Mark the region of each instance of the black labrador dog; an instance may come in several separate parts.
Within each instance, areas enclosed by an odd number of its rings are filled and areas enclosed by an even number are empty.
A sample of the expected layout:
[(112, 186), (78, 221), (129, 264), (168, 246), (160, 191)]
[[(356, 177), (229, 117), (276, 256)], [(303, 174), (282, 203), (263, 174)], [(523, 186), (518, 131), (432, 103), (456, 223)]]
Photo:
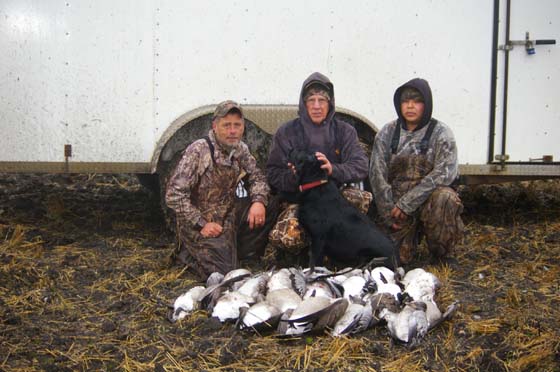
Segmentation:
[(289, 156), (289, 161), (294, 165), (299, 181), (300, 192), (298, 196), (300, 206), (298, 220), (311, 237), (312, 241), (310, 252), (310, 268), (321, 265), (325, 255), (339, 261), (353, 261), (360, 259), (385, 258), (383, 265), (394, 269), (398, 262), (394, 244), (391, 239), (381, 232), (370, 219), (347, 201), (342, 195), (334, 181), (328, 179), (325, 171), (319, 167), (323, 164), (315, 158), (314, 154), (298, 151), (292, 151)]

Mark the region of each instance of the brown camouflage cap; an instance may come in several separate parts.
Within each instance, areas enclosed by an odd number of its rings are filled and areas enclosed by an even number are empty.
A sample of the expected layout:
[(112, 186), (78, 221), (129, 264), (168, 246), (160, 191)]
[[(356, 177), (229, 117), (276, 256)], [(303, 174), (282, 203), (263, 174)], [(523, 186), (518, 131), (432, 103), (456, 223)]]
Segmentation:
[(243, 112), (240, 105), (236, 102), (231, 100), (227, 100), (218, 104), (215, 110), (213, 115), (213, 119), (220, 118), (224, 117), (225, 116), (233, 110), (234, 110), (240, 114), (242, 118), (244, 117)]

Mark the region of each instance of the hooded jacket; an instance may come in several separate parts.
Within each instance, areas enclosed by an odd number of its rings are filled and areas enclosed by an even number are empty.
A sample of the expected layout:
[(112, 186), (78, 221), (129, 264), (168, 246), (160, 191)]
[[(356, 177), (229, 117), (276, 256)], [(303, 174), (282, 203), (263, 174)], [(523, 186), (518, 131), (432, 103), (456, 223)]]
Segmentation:
[[(395, 205), (408, 215), (413, 214), (428, 198), (435, 189), (440, 186), (449, 186), (458, 176), (457, 146), (452, 131), (446, 124), (432, 117), (433, 104), (431, 90), (427, 81), (422, 79), (416, 78), (400, 86), (395, 92), (393, 100), (398, 118), (384, 126), (376, 135), (370, 161), (369, 177), (378, 210), (388, 223), (391, 210)], [(430, 121), (437, 122), (430, 137), (425, 154), (428, 162), (432, 167), (416, 186), (396, 200), (393, 200), (392, 186), (389, 182), (389, 166), (394, 156), (414, 156), (422, 153), (421, 143), (428, 129)], [(408, 87), (416, 88), (422, 95), (424, 99), (425, 108), (419, 125), (412, 131), (407, 130), (406, 123), (401, 111), (400, 97), (403, 90)], [(400, 125), (400, 134), (396, 153), (392, 153), (392, 141), (397, 125)]]
[(395, 91), (393, 99), (394, 106), (398, 116), (398, 120), (402, 128), (406, 129), (406, 122), (401, 111), (401, 93), (407, 88), (414, 88), (420, 92), (424, 100), (424, 111), (419, 125), (414, 129), (417, 131), (425, 127), (432, 118), (433, 105), (431, 88), (426, 80), (419, 78), (415, 78), (404, 84)]
[[(297, 178), (287, 166), (289, 153), (293, 150), (315, 152), (323, 152), (331, 163), (333, 168), (331, 177), (338, 184), (360, 181), (367, 177), (368, 161), (367, 156), (359, 144), (356, 130), (350, 124), (335, 118), (335, 98), (333, 85), (327, 77), (315, 71), (304, 82), (300, 92), (298, 118), (284, 124), (279, 128), (274, 136), (267, 164), (267, 178), (274, 191), (285, 192), (296, 192), (299, 186)], [(328, 91), (331, 98), (329, 102), (329, 112), (324, 122), (318, 125), (313, 123), (307, 111), (304, 99), (304, 95), (307, 88), (315, 84), (320, 84)]]

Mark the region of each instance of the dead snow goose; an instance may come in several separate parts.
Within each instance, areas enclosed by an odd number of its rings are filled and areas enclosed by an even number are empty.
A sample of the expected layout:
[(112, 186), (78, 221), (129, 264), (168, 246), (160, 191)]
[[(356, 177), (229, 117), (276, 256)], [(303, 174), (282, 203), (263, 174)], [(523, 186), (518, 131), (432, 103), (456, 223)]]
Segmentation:
[(182, 319), (188, 315), (193, 311), (199, 309), (199, 302), (205, 290), (204, 286), (195, 286), (190, 289), (185, 293), (180, 296), (175, 300), (172, 313), (170, 319), (173, 323), (181, 319)]
[(334, 285), (326, 279), (324, 280), (318, 280), (311, 283), (307, 284), (306, 291), (303, 296), (303, 300), (313, 296), (320, 297), (325, 297), (331, 299), (337, 298), (339, 293), (340, 293)]
[(279, 324), (278, 333), (282, 335), (300, 335), (312, 331), (320, 331), (328, 327), (332, 328), (336, 322), (344, 313), (348, 305), (348, 301), (345, 298), (331, 299), (324, 297), (318, 297), (312, 296), (302, 301), (300, 305), (292, 311), (288, 311), (289, 317), (282, 317)]
[(428, 275), (428, 276), (432, 276), (436, 279), (434, 281), (439, 283), (439, 281), (436, 276), (432, 274), (425, 270), (421, 268), (416, 268), (406, 272), (402, 280), (402, 284), (406, 287), (410, 282), (419, 280), (420, 277)]
[(364, 301), (369, 301), (371, 305), (372, 315), (372, 325), (376, 325), (378, 323), (383, 319), (383, 315), (388, 311), (394, 313), (398, 313), (401, 308), (401, 304), (392, 294), (388, 293), (376, 293), (374, 294), (368, 294), (364, 297)]
[(206, 287), (210, 287), (218, 284), (222, 282), (224, 278), (224, 276), (222, 273), (218, 272), (212, 272), (208, 277), (206, 281)]
[[(429, 323), (429, 329), (431, 329), (437, 326), (443, 322), (444, 321), (451, 318), (454, 314), (456, 311), (458, 307), (458, 303), (459, 302), (455, 301), (447, 307), (445, 312), (442, 315), (440, 311), (439, 313), (440, 315), (438, 319), (437, 316), (437, 311), (431, 310), (434, 311), (431, 315), (429, 312), (429, 308), (428, 306), (427, 315)], [(437, 309), (437, 304), (436, 307)]]
[(235, 269), (230, 271), (224, 275), (224, 277), (223, 281), (228, 281), (235, 278), (240, 277), (246, 277), (244, 278), (251, 276), (251, 272), (249, 270), (242, 268), (238, 268), (240, 269)]
[(282, 268), (272, 274), (267, 284), (267, 291), (273, 291), (278, 289), (293, 288), (292, 284), (292, 280), (290, 278), (292, 274), (290, 272), (287, 268)]
[(426, 314), (427, 318), (430, 328), (432, 327), (432, 324), (435, 324), (439, 322), (442, 316), (442, 314), (433, 298), (430, 297), (419, 301), (426, 303)]
[(406, 304), (399, 313), (394, 313), (390, 311), (385, 311), (383, 317), (387, 323), (387, 328), (393, 339), (413, 346), (415, 345), (424, 337), (428, 330), (429, 325), (426, 315), (426, 304), (420, 301), (414, 301)]
[(398, 302), (401, 302), (402, 296), (402, 290), (400, 286), (396, 284), (390, 283), (381, 283), (383, 284), (377, 286), (377, 293), (387, 293), (393, 295)]
[(292, 289), (288, 288), (283, 288), (270, 291), (266, 294), (266, 302), (280, 309), (283, 313), (290, 309), (294, 309), (302, 302), (302, 298)]
[(410, 295), (415, 301), (421, 300), (427, 296), (433, 298), (437, 290), (441, 287), (441, 283), (437, 277), (431, 273), (425, 271), (421, 272), (417, 272), (414, 276), (409, 278), (406, 282), (404, 291)]
[(366, 280), (362, 276), (354, 275), (356, 276), (351, 276), (342, 283), (343, 291), (343, 297), (349, 300), (351, 297), (362, 298), (364, 293), (364, 289), (366, 285)]
[(231, 289), (233, 290), (232, 286), (236, 283), (242, 281), (250, 276), (251, 274), (248, 270), (244, 269), (237, 269), (231, 271), (225, 275), (222, 281), (206, 288), (200, 299), (201, 308), (205, 309), (210, 312), (212, 312), (213, 308), (218, 300), (223, 294), (225, 292)]
[(392, 284), (396, 284), (395, 275), (395, 273), (391, 270), (386, 267), (380, 266), (382, 267), (377, 267), (371, 270), (370, 274), (373, 281), (374, 280), (378, 286), (384, 283), (386, 284), (390, 283)]
[(292, 267), (288, 269), (290, 273), (290, 279), (292, 284), (292, 288), (301, 296), (302, 296), (306, 293), (307, 287), (307, 281), (308, 277), (301, 269), (297, 269)]
[(228, 321), (232, 321), (238, 319), (240, 314), (240, 308), (244, 307), (249, 308), (255, 301), (249, 296), (240, 293), (236, 291), (230, 292), (228, 291), (221, 296), (218, 300), (213, 308), (212, 312), (212, 316), (218, 318), (222, 322)]
[(263, 273), (246, 280), (237, 290), (240, 293), (248, 296), (253, 298), (254, 302), (258, 302), (264, 300), (264, 295), (266, 288), (267, 282), (269, 278), (269, 273)]
[(239, 328), (248, 330), (261, 331), (275, 329), (282, 314), (281, 310), (275, 306), (265, 301), (264, 302), (260, 302), (253, 305), (248, 309), (244, 308), (241, 309), (240, 316)]
[(359, 303), (350, 303), (342, 316), (335, 324), (333, 328), (332, 335), (336, 337), (346, 334), (355, 334), (366, 330), (372, 323), (372, 308), (370, 302), (366, 302), (365, 304)]

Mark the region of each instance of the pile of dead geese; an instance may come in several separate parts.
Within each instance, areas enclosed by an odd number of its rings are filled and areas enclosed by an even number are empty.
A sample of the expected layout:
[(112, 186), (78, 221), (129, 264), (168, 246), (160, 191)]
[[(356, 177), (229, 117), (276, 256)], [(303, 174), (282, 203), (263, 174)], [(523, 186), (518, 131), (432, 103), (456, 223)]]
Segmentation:
[(370, 270), (349, 268), (335, 272), (316, 267), (313, 271), (291, 267), (254, 274), (245, 269), (236, 269), (226, 274), (214, 273), (209, 276), (205, 286), (194, 286), (176, 299), (169, 317), (172, 322), (178, 321), (196, 310), (204, 310), (221, 321), (235, 323), (238, 328), (258, 332), (274, 332), (280, 336), (296, 336), (312, 332), (328, 332), (333, 336), (356, 334), (376, 325), (385, 325), (394, 340), (411, 345), (418, 343), (428, 331), (455, 313), (457, 303), (452, 303), (443, 314), (434, 299), (441, 282), (435, 275), (420, 268), (413, 269), (405, 273), (401, 267), (394, 271), (384, 267), (376, 267)]

